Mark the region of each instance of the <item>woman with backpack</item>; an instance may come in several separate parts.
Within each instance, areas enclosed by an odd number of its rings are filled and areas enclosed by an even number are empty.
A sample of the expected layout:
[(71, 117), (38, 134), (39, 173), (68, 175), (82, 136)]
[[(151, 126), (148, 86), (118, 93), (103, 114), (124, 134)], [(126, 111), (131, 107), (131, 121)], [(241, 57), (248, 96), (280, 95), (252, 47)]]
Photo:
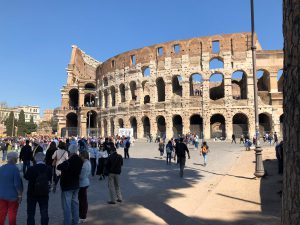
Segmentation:
[(173, 149), (173, 145), (171, 141), (172, 140), (169, 140), (166, 146), (167, 159), (165, 160), (167, 160), (167, 164), (171, 164), (171, 161)]
[[(53, 162), (53, 164), (52, 164), (55, 168), (54, 178), (53, 193), (57, 192), (56, 191), (56, 187), (61, 175), (61, 171), (59, 170), (57, 170), (57, 166), (67, 160), (68, 160), (68, 152), (66, 149), (66, 145), (64, 142), (60, 141), (58, 145), (58, 150), (56, 150), (52, 156)], [(74, 146), (77, 148), (77, 145)], [(70, 147), (72, 146), (74, 145), (70, 145)]]
[(201, 155), (203, 156), (204, 160), (204, 166), (208, 165), (207, 164), (207, 154), (209, 151), (209, 145), (208, 147), (207, 142), (204, 141), (201, 147), (200, 154)]
[(164, 153), (164, 148), (165, 146), (163, 140), (161, 139), (159, 143), (158, 149), (160, 152), (160, 158), (162, 158)]

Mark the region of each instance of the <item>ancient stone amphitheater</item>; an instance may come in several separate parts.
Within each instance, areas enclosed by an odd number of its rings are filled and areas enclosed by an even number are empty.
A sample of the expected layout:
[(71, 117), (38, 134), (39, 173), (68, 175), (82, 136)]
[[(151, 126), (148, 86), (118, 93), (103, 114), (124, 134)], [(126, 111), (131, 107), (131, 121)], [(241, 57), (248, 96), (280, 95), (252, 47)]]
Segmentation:
[[(59, 135), (64, 136), (78, 135), (83, 136), (108, 136), (117, 134), (119, 128), (133, 128), (135, 138), (143, 138), (150, 134), (154, 137), (158, 135), (169, 138), (190, 132), (203, 136), (207, 139), (215, 137), (230, 137), (234, 133), (237, 137), (242, 134), (253, 136), (255, 132), (254, 113), (254, 93), (251, 52), (251, 33), (237, 33), (231, 34), (210, 36), (167, 42), (129, 51), (115, 56), (103, 62), (99, 62), (86, 54), (76, 46), (72, 47), (71, 59), (67, 69), (67, 83), (61, 90), (62, 97), (61, 108), (59, 112)], [(281, 125), (283, 117), (282, 100), (282, 90), (283, 78), (282, 74), (283, 60), (283, 50), (263, 50), (255, 36), (257, 51), (257, 66), (259, 114), (260, 133), (273, 132), (281, 133)]]

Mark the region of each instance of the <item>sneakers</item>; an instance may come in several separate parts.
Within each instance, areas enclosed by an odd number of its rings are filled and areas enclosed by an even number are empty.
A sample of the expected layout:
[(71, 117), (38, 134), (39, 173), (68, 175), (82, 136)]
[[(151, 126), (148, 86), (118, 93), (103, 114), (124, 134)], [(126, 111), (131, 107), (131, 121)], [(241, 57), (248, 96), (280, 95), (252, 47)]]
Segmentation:
[(120, 203), (123, 201), (119, 199), (116, 201)]
[(86, 219), (79, 219), (79, 223), (78, 221), (79, 224), (87, 222), (86, 221)]
[(115, 204), (117, 203), (113, 201), (109, 201), (106, 203), (111, 204)]

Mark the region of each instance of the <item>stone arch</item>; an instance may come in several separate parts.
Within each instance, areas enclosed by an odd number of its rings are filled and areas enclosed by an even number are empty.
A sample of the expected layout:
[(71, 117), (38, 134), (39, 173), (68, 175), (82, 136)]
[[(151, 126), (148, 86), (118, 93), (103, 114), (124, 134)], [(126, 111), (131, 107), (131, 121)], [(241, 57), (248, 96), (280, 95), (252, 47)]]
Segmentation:
[(261, 135), (265, 134), (266, 133), (270, 133), (272, 130), (271, 115), (267, 113), (260, 113), (259, 116), (259, 131)]
[(143, 136), (145, 137), (149, 137), (150, 135), (151, 128), (150, 121), (150, 120), (148, 116), (144, 116), (142, 119), (143, 127)]
[(245, 136), (249, 134), (249, 121), (247, 116), (243, 113), (238, 113), (234, 115), (232, 119), (233, 127), (233, 135), (234, 133), (236, 137), (240, 137), (243, 134)]
[(158, 99), (157, 97), (158, 101), (159, 102), (164, 102), (165, 100), (165, 83), (163, 79), (163, 78), (160, 77), (156, 79), (157, 93)]
[(225, 117), (221, 114), (215, 114), (211, 116), (210, 120), (211, 134), (211, 138), (215, 138), (215, 137), (219, 138), (222, 137), (226, 138), (225, 121)]
[(211, 57), (209, 64), (209, 68), (210, 70), (215, 69), (223, 69), (224, 67), (224, 61), (222, 57), (213, 57), (212, 59)]
[(247, 99), (247, 91), (248, 93), (247, 86), (247, 76), (245, 72), (241, 70), (238, 70), (233, 73), (231, 78), (232, 94), (233, 99), (239, 100), (240, 99)]
[(115, 134), (115, 128), (114, 119), (112, 118), (110, 118), (110, 130), (111, 128), (110, 132), (111, 136), (114, 136)]
[(198, 114), (193, 114), (190, 118), (190, 132), (194, 134), (197, 134), (199, 138), (203, 137), (203, 121), (202, 117)]
[(201, 74), (195, 73), (191, 75), (189, 79), (190, 91), (190, 96), (202, 96), (203, 88), (203, 78)]
[(133, 130), (133, 136), (136, 140), (137, 138), (137, 125), (138, 127), (137, 122), (136, 116), (135, 118), (134, 116), (130, 118), (130, 123), (131, 127)]
[(135, 81), (131, 81), (130, 84), (130, 88), (132, 100), (136, 101), (137, 99), (137, 92), (136, 94), (137, 90), (137, 86)]
[(119, 118), (118, 120), (119, 128), (124, 128), (124, 122), (122, 118)]
[(88, 83), (86, 84), (85, 85), (85, 89), (89, 90), (93, 90), (97, 87), (92, 83)]
[(174, 75), (172, 78), (172, 91), (173, 95), (177, 95), (181, 97), (182, 97), (182, 84), (181, 86), (182, 77), (179, 75)]
[(90, 93), (86, 93), (88, 94), (85, 94), (84, 99), (84, 105), (87, 107), (95, 107), (95, 102), (96, 104), (95, 99), (95, 95)]
[(224, 78), (223, 74), (219, 73), (215, 73), (211, 75), (209, 81), (209, 96), (211, 100), (217, 100), (223, 98), (224, 98), (225, 94), (224, 89)]
[(78, 108), (79, 100), (79, 93), (78, 89), (73, 88), (73, 90), (72, 88), (69, 92), (69, 107), (72, 108), (76, 109)]
[(103, 122), (104, 133), (104, 137), (108, 137), (108, 124), (106, 119), (104, 119)]
[(174, 115), (172, 119), (173, 125), (173, 137), (181, 137), (183, 134), (183, 124), (182, 117), (179, 115)]
[[(66, 133), (67, 131), (66, 135), (70, 137), (71, 136), (77, 136), (78, 134), (78, 117), (76, 113), (71, 112), (66, 115)], [(65, 136), (64, 134), (63, 136)]]
[(107, 89), (105, 90), (104, 91), (104, 101), (105, 105), (104, 103), (105, 108), (108, 108), (108, 96), (109, 98)]
[(106, 77), (103, 78), (103, 83), (104, 87), (107, 87), (108, 85), (108, 78)]
[(159, 115), (159, 116), (156, 117), (157, 125), (157, 135), (161, 137), (165, 137), (166, 133), (166, 122), (164, 116)]
[(280, 69), (277, 74), (277, 80), (278, 92), (283, 92), (283, 80), (284, 78), (283, 71), (284, 70)]
[(114, 86), (111, 86), (110, 90), (111, 94), (111, 98), (112, 106), (116, 106), (116, 91)]
[(125, 102), (126, 100), (125, 90), (125, 86), (122, 82), (119, 86), (120, 95), (121, 99), (121, 102)]
[(149, 95), (145, 95), (144, 98), (144, 104), (146, 104), (150, 103), (150, 96)]
[(270, 91), (270, 87), (269, 83), (270, 79), (270, 74), (267, 70), (263, 69), (259, 69), (261, 70), (258, 70), (256, 74), (257, 78), (257, 85), (258, 91), (264, 91), (268, 92)]

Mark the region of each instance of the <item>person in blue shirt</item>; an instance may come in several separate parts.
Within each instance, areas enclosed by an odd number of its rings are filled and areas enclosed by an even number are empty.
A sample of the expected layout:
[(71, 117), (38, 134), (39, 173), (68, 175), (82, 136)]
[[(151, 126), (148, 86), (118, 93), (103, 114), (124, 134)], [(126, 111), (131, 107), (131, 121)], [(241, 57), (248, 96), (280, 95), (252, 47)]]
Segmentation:
[(19, 205), (21, 203), (22, 199), (23, 185), (19, 170), (16, 165), (18, 158), (18, 153), (14, 152), (9, 152), (7, 155), (7, 164), (3, 165), (0, 169), (0, 225), (4, 225), (6, 217), (8, 213), (8, 217), (9, 225), (16, 225), (16, 217)]

